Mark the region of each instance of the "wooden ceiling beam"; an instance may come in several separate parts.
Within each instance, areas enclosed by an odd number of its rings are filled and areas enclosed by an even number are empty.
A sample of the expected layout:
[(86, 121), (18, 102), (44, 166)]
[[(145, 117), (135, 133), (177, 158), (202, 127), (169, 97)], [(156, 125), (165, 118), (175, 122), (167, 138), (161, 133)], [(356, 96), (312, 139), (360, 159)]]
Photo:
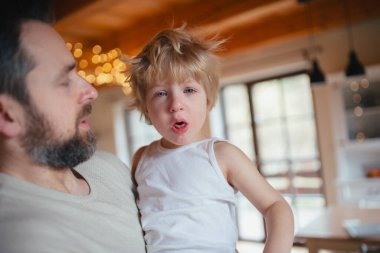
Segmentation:
[[(265, 45), (271, 43), (289, 40), (299, 37), (311, 35), (311, 30), (306, 21), (307, 17), (304, 10), (296, 12), (289, 13), (289, 16), (277, 17), (270, 20), (267, 20), (259, 25), (241, 27), (233, 32), (232, 37), (226, 44), (226, 54), (232, 54), (236, 52)], [(347, 25), (346, 18), (341, 0), (327, 0), (317, 2), (311, 6), (312, 18), (313, 21), (312, 28), (314, 36), (318, 36), (316, 34)], [(352, 23), (356, 23), (380, 16), (380, 1), (373, 0), (369, 0), (359, 6), (359, 1), (353, 0), (346, 0), (353, 12), (350, 14)], [(226, 36), (231, 34), (225, 33)]]
[[(145, 16), (136, 15), (132, 17), (125, 16), (126, 22), (116, 29), (107, 26), (105, 21), (92, 18), (94, 11), (104, 10), (103, 20), (109, 15), (117, 15), (108, 7), (120, 4), (120, 0), (75, 0), (83, 3), (82, 7), (70, 7), (70, 1), (55, 1), (68, 3), (65, 8), (71, 8), (71, 14), (60, 19), (57, 24), (58, 31), (66, 38), (70, 38), (71, 41), (80, 41), (84, 44), (91, 45), (100, 44), (106, 50), (117, 47), (129, 55), (134, 55), (159, 31), (168, 27), (181, 25), (186, 22), (189, 28), (200, 33), (218, 34), (224, 38), (228, 38), (225, 54), (230, 54), (270, 43), (293, 39), (298, 37), (310, 35), (311, 31), (307, 15), (306, 4), (301, 4), (294, 0), (189, 0), (183, 1), (161, 0), (155, 0), (160, 9), (146, 10)], [(344, 1), (349, 8), (352, 24), (380, 16), (380, 0), (314, 0), (310, 2), (312, 29), (314, 34), (345, 26), (347, 23), (344, 11)], [(136, 9), (135, 13), (141, 12), (146, 7), (137, 0), (130, 6)], [(130, 4), (122, 4), (125, 9)], [(121, 9), (118, 15), (125, 13)], [(77, 25), (78, 29), (71, 29)], [(85, 17), (89, 18), (82, 22)]]
[(238, 25), (250, 24), (255, 21), (259, 21), (255, 17), (254, 13), (244, 20), (241, 19), (241, 14), (253, 10), (259, 13), (262, 9), (271, 4), (280, 4), (284, 2), (294, 1), (292, 0), (263, 0), (259, 1), (255, 0), (236, 1), (232, 0), (212, 0), (208, 1), (198, 0), (186, 5), (180, 5), (172, 7), (170, 11), (142, 20), (131, 27), (125, 29), (115, 37), (118, 41), (116, 46), (129, 53), (134, 54), (160, 30), (173, 26), (179, 26), (187, 22), (189, 28), (194, 30), (201, 29), (205, 27), (215, 27), (215, 30), (209, 29), (210, 33), (214, 34), (223, 32), (226, 27), (218, 25), (222, 21), (235, 19), (236, 17), (240, 19)]

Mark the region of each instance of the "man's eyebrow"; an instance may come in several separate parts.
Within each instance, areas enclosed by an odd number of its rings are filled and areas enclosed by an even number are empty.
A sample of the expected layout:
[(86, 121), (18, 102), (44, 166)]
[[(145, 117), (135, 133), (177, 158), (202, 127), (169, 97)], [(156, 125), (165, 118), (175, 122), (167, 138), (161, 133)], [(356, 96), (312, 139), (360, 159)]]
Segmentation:
[(77, 63), (75, 62), (71, 63), (70, 65), (66, 65), (59, 73), (57, 77), (58, 80), (62, 79), (65, 75), (75, 69), (76, 69)]

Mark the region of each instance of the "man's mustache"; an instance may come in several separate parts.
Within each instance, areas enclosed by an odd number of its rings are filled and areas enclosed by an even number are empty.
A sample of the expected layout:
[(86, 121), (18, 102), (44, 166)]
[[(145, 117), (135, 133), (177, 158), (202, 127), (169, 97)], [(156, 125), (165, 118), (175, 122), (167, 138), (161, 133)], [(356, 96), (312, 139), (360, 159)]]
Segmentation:
[(90, 104), (86, 104), (83, 108), (80, 114), (80, 118), (90, 115), (92, 111), (92, 105)]

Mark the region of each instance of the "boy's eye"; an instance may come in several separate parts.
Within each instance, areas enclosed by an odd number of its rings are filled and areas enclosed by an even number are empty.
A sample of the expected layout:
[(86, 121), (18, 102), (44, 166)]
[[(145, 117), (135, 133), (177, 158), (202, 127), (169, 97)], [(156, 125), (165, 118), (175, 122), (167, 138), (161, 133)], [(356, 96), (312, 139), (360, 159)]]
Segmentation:
[(188, 87), (184, 89), (184, 93), (192, 93), (196, 92), (196, 89), (189, 87)]
[(164, 91), (159, 91), (155, 93), (155, 96), (158, 97), (162, 97), (167, 95), (168, 94)]

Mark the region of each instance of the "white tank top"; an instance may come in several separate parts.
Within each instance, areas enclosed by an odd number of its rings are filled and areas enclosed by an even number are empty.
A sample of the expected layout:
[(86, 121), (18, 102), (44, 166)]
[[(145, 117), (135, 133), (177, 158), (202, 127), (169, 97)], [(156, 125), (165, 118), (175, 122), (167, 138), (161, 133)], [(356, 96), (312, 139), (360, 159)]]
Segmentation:
[(152, 142), (146, 149), (138, 165), (135, 176), (137, 183), (138, 198), (137, 202), (141, 213), (142, 226), (145, 232), (145, 238), (148, 253), (172, 253), (176, 252), (185, 253), (231, 253), (235, 252), (237, 237), (236, 214), (236, 191), (228, 184), (217, 163), (214, 152), (214, 143), (218, 139), (208, 139), (173, 149), (166, 149), (161, 146), (159, 141)]

